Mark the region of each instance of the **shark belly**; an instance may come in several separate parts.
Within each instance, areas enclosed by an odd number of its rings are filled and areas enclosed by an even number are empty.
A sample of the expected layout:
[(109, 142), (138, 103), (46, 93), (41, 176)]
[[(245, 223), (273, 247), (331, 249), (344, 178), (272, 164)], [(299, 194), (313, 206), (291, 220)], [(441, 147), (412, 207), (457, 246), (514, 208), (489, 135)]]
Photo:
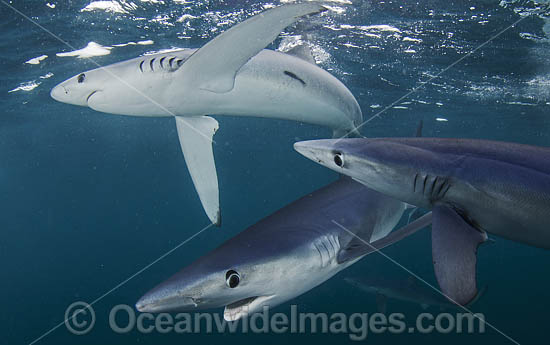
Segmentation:
[[(284, 119), (325, 126), (335, 129), (344, 129), (351, 130), (362, 121), (361, 111), (357, 102), (349, 90), (337, 79), (329, 73), (313, 64), (293, 56), (269, 50), (263, 50), (243, 66), (236, 75), (234, 87), (230, 92), (220, 93), (204, 90), (190, 90), (191, 97), (172, 97), (170, 108), (179, 116), (216, 115), (245, 116)], [(185, 100), (185, 106), (178, 103)]]
[(295, 51), (290, 52), (303, 58), (264, 49), (279, 35), (282, 30), (304, 16), (317, 14), (327, 10), (322, 5), (311, 3), (285, 5), (270, 9), (261, 14), (250, 18), (225, 31), (198, 49), (185, 49), (144, 56), (78, 74), (53, 88), (50, 95), (58, 101), (88, 107), (101, 112), (121, 115), (174, 117), (181, 147), (192, 180), (206, 214), (213, 224), (221, 225), (221, 215), (217, 175), (212, 145), (214, 135), (219, 127), (218, 121), (207, 115), (227, 115), (275, 118), (301, 121), (330, 127), (336, 135), (357, 131), (356, 127), (362, 120), (361, 110), (351, 92), (337, 79), (311, 62), (311, 56)]

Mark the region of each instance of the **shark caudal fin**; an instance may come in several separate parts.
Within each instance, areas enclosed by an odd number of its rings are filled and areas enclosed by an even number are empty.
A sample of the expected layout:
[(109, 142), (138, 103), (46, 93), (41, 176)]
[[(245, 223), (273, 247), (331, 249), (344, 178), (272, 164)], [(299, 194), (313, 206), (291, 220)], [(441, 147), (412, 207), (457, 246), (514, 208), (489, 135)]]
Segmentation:
[(236, 75), (239, 69), (254, 56), (276, 39), (282, 30), (296, 21), (302, 16), (314, 14), (325, 11), (326, 7), (313, 3), (301, 3), (284, 5), (271, 9), (252, 17), (220, 34), (195, 52), (176, 72), (184, 76), (186, 84), (200, 89), (218, 93), (226, 93), (233, 89)]
[(207, 215), (213, 224), (220, 226), (221, 222), (221, 215), (219, 203), (219, 197), (218, 182), (213, 152), (213, 137), (219, 127), (218, 122), (213, 118), (206, 116), (184, 118), (182, 117), (176, 117), (176, 125), (181, 148), (191, 177), (204, 209)]
[(432, 255), (436, 277), (442, 291), (451, 302), (461, 305), (468, 305), (477, 295), (476, 267), (478, 246), (487, 240), (487, 234), (474, 228), (469, 224), (454, 210), (446, 206), (435, 206), (433, 210), (432, 243)]
[(348, 247), (342, 248), (338, 254), (337, 262), (340, 264), (375, 252), (395, 243), (413, 234), (432, 223), (432, 212), (429, 212), (416, 220), (397, 230), (392, 232), (381, 239), (369, 244), (366, 239), (361, 241), (361, 246), (358, 242), (352, 241)]

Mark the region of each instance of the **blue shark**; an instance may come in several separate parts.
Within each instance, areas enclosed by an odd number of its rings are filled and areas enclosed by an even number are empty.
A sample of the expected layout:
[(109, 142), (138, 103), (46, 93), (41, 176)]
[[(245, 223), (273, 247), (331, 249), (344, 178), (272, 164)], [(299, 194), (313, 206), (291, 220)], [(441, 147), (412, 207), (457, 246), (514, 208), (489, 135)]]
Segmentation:
[(427, 214), (398, 230), (393, 231), (408, 205), (365, 187), (349, 178), (345, 177), (294, 202), (255, 224), (188, 266), (144, 295), (136, 304), (137, 310), (145, 312), (193, 311), (224, 307), (224, 320), (233, 321), (260, 310), (265, 306), (273, 307), (307, 292), (367, 255), (403, 239), (430, 224), (432, 214)]
[(297, 151), (319, 164), (351, 177), (368, 187), (404, 202), (433, 211), (432, 242), (432, 252), (436, 277), (443, 292), (453, 301), (463, 305), (469, 303), (477, 295), (476, 268), (478, 246), (486, 241), (489, 233), (522, 243), (546, 249), (550, 248), (550, 148), (503, 142), (467, 139), (415, 138), (392, 138), (370, 139), (357, 138), (336, 140), (330, 139), (298, 142), (294, 146)]
[(207, 216), (216, 226), (221, 224), (221, 211), (219, 203), (219, 189), (213, 149), (213, 138), (220, 125), (211, 115), (247, 116), (284, 119), (325, 126), (333, 129), (335, 136), (356, 131), (356, 127), (362, 120), (361, 110), (355, 98), (345, 85), (332, 75), (315, 64), (309, 50), (304, 46), (298, 46), (287, 54), (264, 48), (277, 38), (281, 31), (305, 16), (318, 14), (326, 10), (323, 6), (309, 2), (300, 4), (289, 4), (270, 9), (252, 17), (222, 33), (198, 49), (188, 49), (139, 57), (80, 73), (54, 87), (51, 91), (51, 97), (61, 102), (88, 107), (101, 112), (120, 115), (174, 117), (181, 148), (194, 185)]

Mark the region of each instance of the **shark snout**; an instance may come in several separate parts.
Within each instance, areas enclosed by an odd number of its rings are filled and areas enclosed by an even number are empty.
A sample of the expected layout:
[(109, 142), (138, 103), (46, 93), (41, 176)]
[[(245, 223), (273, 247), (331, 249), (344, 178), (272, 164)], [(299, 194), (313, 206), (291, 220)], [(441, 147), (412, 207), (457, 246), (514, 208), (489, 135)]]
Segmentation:
[(322, 140), (314, 140), (298, 142), (294, 144), (294, 149), (307, 158), (317, 163), (340, 173), (342, 173), (346, 165), (346, 161), (344, 153), (339, 148), (340, 139), (326, 139)]
[(64, 100), (67, 96), (68, 92), (67, 91), (63, 85), (57, 85), (51, 90), (50, 95), (54, 100), (61, 102), (65, 102)]
[(137, 301), (135, 306), (138, 311), (143, 312), (152, 312), (150, 313), (164, 312), (190, 310), (194, 309), (198, 306), (197, 303), (193, 297), (183, 296), (179, 296), (176, 298), (157, 298), (149, 295), (145, 295)]
[(193, 310), (198, 306), (198, 299), (191, 296), (187, 296), (181, 293), (176, 287), (170, 286), (159, 286), (148, 292), (137, 301), (135, 305), (136, 309), (141, 312), (153, 312), (151, 313), (162, 312)]
[(331, 159), (333, 151), (334, 151), (333, 146), (336, 140), (326, 139), (328, 140), (314, 140), (304, 141), (298, 142), (294, 144), (294, 148), (297, 152), (310, 159), (322, 165), (326, 165), (327, 161)]
[(89, 106), (88, 102), (91, 96), (95, 94), (99, 91), (95, 88), (89, 86), (85, 87), (81, 85), (65, 81), (66, 82), (61, 83), (54, 87), (50, 92), (50, 96), (55, 100), (59, 102), (76, 105), (83, 106)]
[(136, 309), (141, 312), (150, 312), (152, 305), (151, 303), (146, 300), (145, 301), (142, 297), (135, 305)]

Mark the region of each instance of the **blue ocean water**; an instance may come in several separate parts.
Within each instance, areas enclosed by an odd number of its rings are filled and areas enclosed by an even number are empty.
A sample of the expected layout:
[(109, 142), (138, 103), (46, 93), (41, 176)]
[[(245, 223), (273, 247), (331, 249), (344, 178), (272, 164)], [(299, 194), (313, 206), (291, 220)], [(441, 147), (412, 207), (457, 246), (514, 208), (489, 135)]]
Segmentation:
[[(166, 0), (60, 1), (0, 1), (0, 95), (0, 176), (2, 235), (0, 239), (0, 306), (1, 343), (31, 343), (64, 320), (65, 308), (75, 301), (94, 301), (209, 223), (204, 215), (181, 154), (173, 121), (166, 118), (139, 118), (109, 115), (55, 102), (48, 94), (54, 85), (82, 71), (95, 67), (86, 54), (102, 65), (173, 47), (199, 47), (227, 28), (264, 9), (279, 4), (255, 1), (176, 1)], [(356, 96), (367, 119), (388, 108), (361, 129), (365, 136), (411, 136), (419, 120), (424, 120), (424, 136), (481, 138), (550, 146), (550, 14), (547, 1), (377, 1), (335, 0), (326, 3), (330, 10), (322, 16), (305, 20), (284, 32), (269, 48), (282, 50), (300, 40), (310, 44), (318, 64), (342, 80)], [(109, 326), (108, 313), (117, 304), (133, 305), (148, 289), (242, 230), (290, 202), (334, 180), (337, 176), (297, 154), (291, 147), (295, 140), (330, 137), (328, 129), (291, 122), (250, 118), (220, 117), (215, 149), (224, 217), (222, 229), (210, 229), (101, 299), (94, 307), (97, 318), (94, 330), (83, 336), (72, 335), (63, 325), (40, 340), (36, 344), (97, 343), (141, 344), (204, 343), (352, 343), (346, 334), (234, 334), (114, 333)], [(550, 257), (546, 251), (497, 238), (496, 243), (479, 248), (478, 279), (488, 290), (473, 308), (500, 331), (488, 327), (484, 334), (389, 334), (371, 334), (362, 342), (383, 343), (461, 344), (465, 342), (492, 344), (512, 343), (503, 333), (521, 344), (547, 344), (547, 311), (550, 299), (548, 272)], [(401, 269), (380, 255), (371, 255), (317, 288), (275, 309), (287, 314), (292, 303), (305, 312), (346, 313), (376, 312), (376, 298), (346, 284), (341, 277), (368, 275), (403, 276)], [(386, 249), (385, 253), (434, 285), (429, 233), (425, 231)], [(388, 311), (400, 311), (412, 320), (425, 310), (414, 304), (389, 300)], [(478, 50), (454, 66), (447, 67), (481, 45)], [(424, 86), (394, 104), (398, 100), (419, 85)], [(70, 53), (88, 46), (80, 55)], [(501, 32), (523, 17), (519, 24)]]

